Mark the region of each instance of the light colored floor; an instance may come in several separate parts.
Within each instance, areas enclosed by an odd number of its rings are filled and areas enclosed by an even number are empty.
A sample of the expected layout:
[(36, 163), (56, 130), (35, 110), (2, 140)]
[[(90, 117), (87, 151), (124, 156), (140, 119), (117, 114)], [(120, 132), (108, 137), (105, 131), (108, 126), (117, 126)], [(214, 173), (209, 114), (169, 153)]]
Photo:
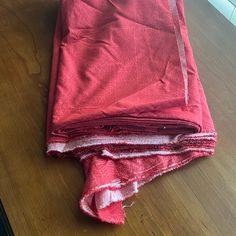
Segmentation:
[(210, 3), (222, 14), (233, 24), (236, 26), (236, 0), (208, 0), (209, 2)]
[(143, 188), (134, 200), (134, 205), (126, 210), (127, 216), (125, 226), (115, 226), (95, 222), (82, 214), (78, 208), (78, 202), (83, 186), (83, 175), (80, 165), (76, 161), (45, 158), (45, 128), (46, 110), (51, 54), (52, 39), (58, 1), (54, 0), (0, 0), (0, 134), (0, 195), (6, 210), (13, 229), (16, 235), (57, 235), (81, 235), (111, 236), (134, 235), (141, 236), (170, 235), (187, 236), (216, 235), (234, 236), (236, 231), (236, 98), (236, 29), (206, 1), (198, 0), (185, 0), (185, 7), (190, 36), (201, 78), (203, 82), (210, 107), (219, 135), (219, 140), (216, 155), (212, 158), (208, 158), (196, 161), (185, 167), (157, 179)]

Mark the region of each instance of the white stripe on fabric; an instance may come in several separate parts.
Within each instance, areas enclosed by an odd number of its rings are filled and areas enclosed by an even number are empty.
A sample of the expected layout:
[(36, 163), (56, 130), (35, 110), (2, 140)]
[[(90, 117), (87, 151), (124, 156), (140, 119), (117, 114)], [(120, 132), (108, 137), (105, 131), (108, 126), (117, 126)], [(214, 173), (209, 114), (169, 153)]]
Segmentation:
[(174, 144), (186, 139), (190, 138), (191, 139), (209, 139), (209, 138), (214, 140), (215, 134), (216, 133), (195, 133), (197, 134), (179, 135), (174, 136), (172, 135), (144, 135), (146, 136), (137, 135), (111, 136), (96, 136), (92, 137), (82, 138), (78, 140), (72, 141), (65, 143), (52, 143), (48, 145), (47, 153), (48, 152), (54, 151), (62, 153), (71, 151), (77, 148), (86, 147), (97, 145), (110, 144), (120, 144), (124, 143), (128, 145), (130, 144), (133, 145), (151, 145), (170, 144)]
[(169, 0), (169, 6), (172, 13), (173, 20), (175, 25), (174, 27), (176, 36), (177, 44), (179, 52), (179, 55), (181, 67), (184, 83), (185, 105), (186, 104), (187, 106), (189, 97), (188, 90), (188, 81), (187, 66), (187, 62), (185, 50), (184, 42), (182, 37), (181, 30), (179, 22), (179, 16), (178, 9), (176, 4), (176, 0)]
[[(214, 149), (210, 148), (184, 148), (184, 149), (176, 151), (162, 151), (164, 150), (154, 151), (136, 152), (131, 152), (133, 153), (128, 152), (118, 153), (112, 153), (107, 150), (102, 150), (102, 154), (99, 155), (103, 156), (110, 157), (114, 159), (130, 158), (147, 156), (158, 155), (164, 155), (162, 156), (170, 155), (179, 154), (191, 151), (196, 151), (207, 152), (211, 153), (214, 152)], [(94, 155), (95, 154), (88, 154), (86, 155), (81, 155), (80, 161), (81, 159), (81, 161)]]

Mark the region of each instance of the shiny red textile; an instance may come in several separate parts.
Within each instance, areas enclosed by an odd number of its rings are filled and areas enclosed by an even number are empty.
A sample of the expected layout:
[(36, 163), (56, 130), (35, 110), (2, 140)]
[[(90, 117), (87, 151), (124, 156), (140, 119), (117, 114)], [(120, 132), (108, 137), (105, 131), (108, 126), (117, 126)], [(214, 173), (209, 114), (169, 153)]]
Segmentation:
[(139, 187), (166, 172), (182, 166), (197, 158), (212, 155), (214, 151), (216, 139), (216, 134), (196, 67), (187, 33), (182, 0), (69, 0), (61, 0), (54, 40), (53, 58), (49, 101), (47, 138), (48, 154), (54, 154), (60, 157), (72, 156), (79, 159), (83, 165), (86, 177), (84, 192), (80, 202), (81, 209), (87, 214), (102, 221), (117, 224), (124, 224), (124, 211), (121, 202), (138, 191)]

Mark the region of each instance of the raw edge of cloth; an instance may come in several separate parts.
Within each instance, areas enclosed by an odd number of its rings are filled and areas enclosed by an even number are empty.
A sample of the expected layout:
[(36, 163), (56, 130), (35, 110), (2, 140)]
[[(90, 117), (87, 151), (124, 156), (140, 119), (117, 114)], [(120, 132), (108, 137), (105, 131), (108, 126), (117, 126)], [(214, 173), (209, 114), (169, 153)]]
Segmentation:
[(91, 189), (90, 193), (85, 194), (81, 199), (80, 202), (80, 209), (86, 214), (102, 222), (104, 222), (114, 224), (124, 224), (125, 213), (122, 207), (122, 215), (113, 214), (114, 218), (109, 217), (109, 218), (98, 216), (88, 208), (86, 202), (86, 198), (87, 198), (99, 191), (111, 190), (112, 189), (116, 191), (120, 189), (124, 186), (126, 187), (134, 182), (140, 182), (138, 185), (137, 190), (135, 190), (126, 194), (121, 198), (116, 201), (112, 202), (106, 207), (109, 207), (116, 203), (120, 202), (121, 203), (125, 200), (133, 195), (138, 192), (139, 188), (143, 186), (145, 184), (166, 173), (184, 166), (192, 161), (196, 159), (205, 157), (210, 155), (210, 156), (214, 154), (214, 152), (200, 152), (195, 154), (195, 155), (183, 160), (180, 162), (161, 170), (160, 172), (156, 170), (157, 174), (148, 174), (148, 172), (138, 177), (133, 178), (126, 182), (120, 183), (118, 184), (122, 187), (118, 188), (114, 187), (114, 183), (112, 182), (103, 185), (96, 188)]

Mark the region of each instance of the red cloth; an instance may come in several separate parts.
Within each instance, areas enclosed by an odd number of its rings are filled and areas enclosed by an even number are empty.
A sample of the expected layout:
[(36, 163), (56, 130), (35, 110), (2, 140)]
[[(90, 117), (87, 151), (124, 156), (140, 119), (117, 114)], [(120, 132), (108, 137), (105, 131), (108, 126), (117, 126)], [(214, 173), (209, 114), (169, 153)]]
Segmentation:
[(122, 205), (122, 201), (137, 192), (139, 187), (166, 172), (182, 166), (197, 158), (211, 155), (214, 151), (216, 138), (216, 134), (198, 74), (187, 33), (182, 0), (147, 0), (143, 1), (133, 0), (62, 0), (59, 12), (54, 40), (52, 71), (49, 99), (47, 140), (48, 154), (55, 154), (60, 157), (72, 156), (79, 159), (84, 166), (86, 181), (83, 195), (80, 202), (80, 207), (85, 213), (102, 221), (118, 224), (124, 223), (124, 213)]

